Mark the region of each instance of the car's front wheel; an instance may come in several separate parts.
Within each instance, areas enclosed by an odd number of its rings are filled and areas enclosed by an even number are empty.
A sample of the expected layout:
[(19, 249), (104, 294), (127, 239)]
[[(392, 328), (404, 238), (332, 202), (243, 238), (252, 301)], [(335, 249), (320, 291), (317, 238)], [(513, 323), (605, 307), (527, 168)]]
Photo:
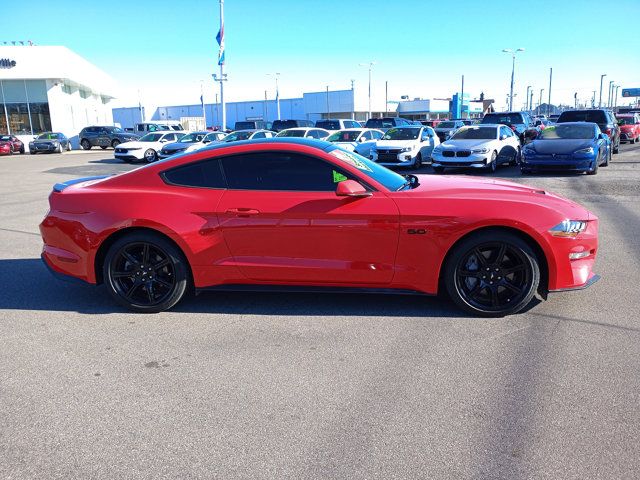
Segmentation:
[(493, 151), (492, 155), (489, 162), (486, 167), (486, 170), (491, 173), (495, 172), (497, 167), (497, 155), (498, 157), (497, 151)]
[(156, 151), (152, 149), (147, 149), (144, 154), (144, 159), (149, 163), (153, 162), (156, 160), (157, 156)]
[(529, 245), (518, 236), (508, 232), (498, 231), (486, 231), (472, 235), (460, 242), (452, 252), (446, 263), (444, 273), (444, 282), (451, 298), (463, 310), (480, 316), (499, 317), (519, 312), (529, 304), (538, 288), (540, 280), (540, 270), (537, 257)]
[(111, 147), (115, 149), (121, 142), (117, 139), (114, 139), (111, 143)]
[(180, 250), (168, 240), (159, 235), (147, 232), (137, 232), (125, 236), (117, 240), (108, 250), (103, 267), (103, 278), (109, 292), (118, 303), (136, 312), (153, 313), (160, 312), (171, 308), (181, 300), (187, 289), (189, 281), (189, 272), (187, 262)]

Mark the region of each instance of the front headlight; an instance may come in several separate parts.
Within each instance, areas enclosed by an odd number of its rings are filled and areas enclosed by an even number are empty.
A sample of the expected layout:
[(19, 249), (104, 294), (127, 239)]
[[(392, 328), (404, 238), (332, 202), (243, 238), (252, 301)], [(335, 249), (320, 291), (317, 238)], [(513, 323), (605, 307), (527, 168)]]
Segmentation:
[(574, 238), (585, 230), (587, 226), (587, 222), (583, 221), (575, 220), (564, 220), (559, 224), (549, 230), (550, 234), (557, 237), (565, 237)]
[(401, 153), (408, 152), (412, 151), (414, 148), (414, 146), (409, 146), (411, 147), (406, 147), (401, 149), (400, 151)]
[(489, 149), (487, 148), (481, 148), (477, 149), (472, 149), (471, 152), (474, 153), (488, 153), (489, 151)]
[(585, 148), (578, 150), (575, 151), (574, 154), (583, 155), (591, 155), (594, 153), (594, 149), (591, 147), (587, 147), (589, 148)]

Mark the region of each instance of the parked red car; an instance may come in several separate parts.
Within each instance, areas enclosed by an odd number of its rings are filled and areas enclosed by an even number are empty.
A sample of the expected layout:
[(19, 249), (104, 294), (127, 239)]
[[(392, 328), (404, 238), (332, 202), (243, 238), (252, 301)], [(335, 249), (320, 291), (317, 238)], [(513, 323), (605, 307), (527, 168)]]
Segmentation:
[(0, 155), (11, 155), (13, 152), (12, 148), (12, 144), (10, 142), (2, 141), (0, 139)]
[(79, 179), (55, 185), (49, 198), (50, 210), (40, 226), (44, 244), (42, 259), (54, 273), (70, 276), (91, 284), (103, 283), (116, 301), (134, 311), (156, 312), (172, 308), (189, 288), (222, 290), (237, 289), (338, 290), (436, 294), (444, 288), (458, 306), (476, 315), (500, 316), (520, 311), (530, 303), (534, 294), (585, 288), (599, 278), (592, 271), (598, 245), (598, 218), (581, 206), (543, 190), (496, 179), (450, 176), (403, 176), (325, 141), (285, 138), (218, 145), (164, 160), (115, 176)]
[(14, 135), (0, 135), (0, 142), (7, 142), (11, 144), (12, 153), (19, 153), (23, 154), (25, 151), (25, 147), (23, 142)]
[(621, 131), (621, 142), (625, 142), (627, 141), (632, 144), (640, 141), (640, 114), (636, 113), (629, 114), (623, 114), (615, 115), (619, 123)]

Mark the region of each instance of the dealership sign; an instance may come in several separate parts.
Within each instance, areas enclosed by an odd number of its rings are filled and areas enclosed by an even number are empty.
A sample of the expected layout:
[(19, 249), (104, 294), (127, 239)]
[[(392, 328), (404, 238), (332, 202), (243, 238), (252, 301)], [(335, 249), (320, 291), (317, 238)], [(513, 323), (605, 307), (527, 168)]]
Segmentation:
[(0, 68), (5, 69), (7, 69), (12, 68), (16, 66), (16, 61), (14, 60), (9, 59), (5, 58), (1, 58), (0, 61)]
[(631, 88), (627, 89), (623, 89), (622, 92), (622, 97), (640, 97), (640, 88)]

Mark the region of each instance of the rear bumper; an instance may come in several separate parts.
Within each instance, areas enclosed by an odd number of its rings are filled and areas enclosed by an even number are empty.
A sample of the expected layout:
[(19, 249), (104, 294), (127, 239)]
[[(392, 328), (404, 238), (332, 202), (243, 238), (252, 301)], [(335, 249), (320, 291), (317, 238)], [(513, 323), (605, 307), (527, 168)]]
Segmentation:
[(85, 280), (77, 277), (70, 274), (59, 271), (54, 268), (48, 259), (48, 258), (44, 251), (41, 255), (41, 259), (45, 266), (52, 275), (56, 278), (63, 281), (71, 283), (86, 285), (93, 285)]

